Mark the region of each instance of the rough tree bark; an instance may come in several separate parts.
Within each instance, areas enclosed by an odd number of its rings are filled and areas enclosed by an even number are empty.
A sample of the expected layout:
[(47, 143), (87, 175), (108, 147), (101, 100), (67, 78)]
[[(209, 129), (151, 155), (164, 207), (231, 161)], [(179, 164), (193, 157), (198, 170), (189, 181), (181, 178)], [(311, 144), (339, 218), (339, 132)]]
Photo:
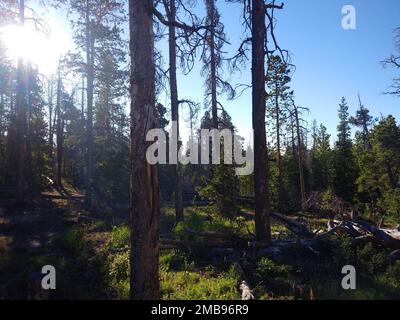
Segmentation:
[(57, 126), (56, 130), (57, 150), (57, 171), (56, 176), (57, 180), (57, 184), (60, 188), (62, 185), (62, 174), (63, 152), (63, 132), (61, 114), (61, 65), (59, 62), (58, 71), (57, 87), (56, 108)]
[(4, 94), (2, 91), (0, 94), (0, 155), (3, 156), (2, 151), (3, 151), (2, 147), (2, 143), (3, 127), (2, 128), (3, 123), (3, 119), (4, 105), (5, 105), (4, 100)]
[(258, 241), (265, 241), (269, 242), (271, 240), (270, 217), (270, 207), (267, 180), (267, 150), (265, 120), (265, 100), (266, 96), (265, 89), (265, 51), (264, 47), (266, 35), (265, 12), (265, 5), (263, 0), (252, 0), (252, 102), (253, 112), (252, 112), (254, 136), (254, 179), (256, 236)]
[(53, 131), (54, 129), (52, 124), (53, 120), (53, 85), (54, 87), (53, 79), (53, 75), (52, 75), (48, 85), (48, 102), (49, 122), (49, 157), (52, 168), (52, 172), (54, 172), (54, 166), (53, 147), (54, 133)]
[(299, 174), (300, 186), (300, 195), (301, 207), (304, 212), (306, 209), (306, 202), (305, 187), (303, 170), (302, 157), (302, 144), (300, 128), (298, 110), (298, 109), (294, 104), (294, 113), (296, 124), (297, 143), (298, 163)]
[(82, 81), (81, 94), (81, 113), (82, 121), (84, 122), (85, 118), (84, 120), (84, 112), (85, 96), (85, 79), (86, 78), (82, 77)]
[[(17, 202), (21, 204), (24, 202), (25, 190), (25, 176), (24, 172), (25, 164), (25, 136), (27, 112), (26, 99), (26, 72), (23, 59), (20, 57), (18, 58), (17, 75), (16, 106), (17, 112), (16, 136), (17, 140)], [(25, 23), (25, 0), (20, 0), (19, 7), (19, 23), (22, 28)]]
[(276, 157), (278, 168), (278, 209), (280, 210), (282, 209), (283, 187), (283, 180), (282, 163), (281, 150), (280, 129), (280, 116), (279, 101), (279, 97), (278, 90), (279, 90), (277, 82), (275, 82), (275, 105), (276, 127), (276, 144), (277, 142), (276, 149), (277, 147), (276, 153)]
[(32, 114), (32, 81), (33, 72), (32, 68), (29, 63), (26, 67), (26, 80), (27, 78), (26, 87), (26, 105), (27, 109), (26, 130), (25, 128), (26, 136), (25, 141), (26, 145), (25, 154), (25, 158), (26, 163), (25, 168), (26, 168), (25, 175), (25, 179), (28, 191), (32, 191), (33, 185), (33, 177), (32, 154), (32, 130), (31, 126)]
[(211, 100), (212, 118), (213, 128), (218, 129), (218, 117), (217, 94), (217, 77), (216, 73), (217, 65), (215, 49), (215, 0), (207, 0), (209, 3), (209, 8), (210, 6), (209, 13), (211, 22), (210, 29), (209, 41), (210, 55), (210, 62), (211, 94)]
[[(179, 140), (179, 107), (177, 83), (176, 50), (176, 30), (175, 26), (176, 14), (176, 7), (175, 0), (170, 0), (169, 4), (166, 8), (168, 20), (170, 23), (168, 27), (169, 33), (169, 68), (171, 103), (171, 120), (177, 123), (177, 135)], [(175, 196), (175, 213), (177, 222), (183, 221), (184, 217), (183, 213), (182, 196), (182, 177), (181, 166), (179, 162), (174, 166)], [(179, 143), (178, 141), (177, 158), (178, 160), (179, 148)]]
[(147, 131), (151, 128), (154, 122), (153, 118), (155, 105), (155, 76), (154, 53), (153, 22), (153, 15), (150, 7), (153, 3), (146, 0), (129, 0), (130, 36), (131, 72), (130, 76), (131, 86), (131, 149), (130, 180), (131, 188), (130, 192), (131, 200), (130, 208), (131, 222), (131, 240), (130, 263), (131, 269), (130, 282), (132, 299), (159, 299), (159, 192), (157, 167), (149, 165), (146, 160), (146, 150), (149, 145), (145, 140)]
[(95, 39), (92, 31), (90, 17), (89, 18), (90, 10), (90, 5), (87, 0), (86, 7), (86, 51), (86, 61), (87, 83), (87, 129), (86, 127), (87, 135), (87, 160), (86, 185), (85, 206), (90, 209), (92, 205), (93, 173), (93, 106), (94, 84), (94, 53)]

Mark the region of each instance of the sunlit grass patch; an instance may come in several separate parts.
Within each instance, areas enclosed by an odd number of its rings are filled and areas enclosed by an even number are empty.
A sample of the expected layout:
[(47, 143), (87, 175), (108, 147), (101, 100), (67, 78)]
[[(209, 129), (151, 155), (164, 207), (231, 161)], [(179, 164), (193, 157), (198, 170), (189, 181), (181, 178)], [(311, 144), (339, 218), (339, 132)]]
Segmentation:
[(85, 231), (81, 228), (73, 228), (75, 229), (68, 230), (64, 235), (58, 236), (55, 240), (56, 243), (61, 249), (73, 254), (81, 253), (85, 245), (84, 232)]
[(125, 225), (121, 225), (119, 226), (115, 226), (113, 227), (110, 235), (110, 239), (108, 243), (108, 246), (114, 248), (124, 248), (129, 246), (130, 244), (130, 230), (129, 226)]
[(195, 272), (187, 271), (171, 272), (163, 268), (160, 270), (161, 290), (162, 299), (173, 300), (205, 300), (212, 299), (221, 300), (232, 300), (239, 299), (239, 293), (237, 288), (238, 280), (233, 268), (232, 270), (215, 275), (207, 272)]

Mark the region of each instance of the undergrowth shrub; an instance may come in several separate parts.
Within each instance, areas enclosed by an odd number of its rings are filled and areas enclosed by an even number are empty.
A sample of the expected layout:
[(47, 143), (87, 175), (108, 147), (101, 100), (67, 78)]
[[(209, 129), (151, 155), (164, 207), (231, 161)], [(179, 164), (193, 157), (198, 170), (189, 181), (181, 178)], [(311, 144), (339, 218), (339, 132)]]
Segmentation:
[(239, 299), (239, 293), (237, 289), (237, 285), (238, 279), (235, 271), (232, 267), (228, 272), (219, 273), (218, 275), (208, 273), (207, 271), (201, 272), (182, 271), (178, 272), (172, 272), (163, 267), (160, 271), (162, 299), (181, 300), (234, 300)]
[(84, 247), (85, 243), (84, 236), (84, 230), (80, 228), (76, 228), (78, 229), (72, 229), (68, 231), (63, 235), (59, 237), (55, 240), (57, 244), (58, 244), (60, 248), (72, 254), (76, 254), (81, 252)]
[(176, 271), (183, 270), (189, 270), (193, 269), (194, 265), (193, 263), (185, 253), (180, 250), (174, 249), (165, 252), (161, 255), (160, 256), (160, 264), (161, 266), (165, 266), (167, 270), (172, 270)]

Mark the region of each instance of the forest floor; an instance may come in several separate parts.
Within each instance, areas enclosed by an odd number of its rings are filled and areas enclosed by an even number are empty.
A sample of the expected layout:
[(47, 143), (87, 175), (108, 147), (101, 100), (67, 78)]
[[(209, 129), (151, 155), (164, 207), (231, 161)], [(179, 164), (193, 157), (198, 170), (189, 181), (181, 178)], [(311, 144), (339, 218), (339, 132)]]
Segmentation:
[[(0, 200), (0, 299), (127, 299), (129, 295), (129, 239), (128, 216), (126, 212), (112, 213), (98, 212), (90, 214), (82, 209), (83, 195), (69, 186), (61, 190), (53, 188), (31, 198), (24, 208), (16, 208), (12, 200)], [(239, 285), (244, 273), (257, 299), (379, 299), (400, 297), (400, 261), (389, 265), (385, 259), (387, 253), (384, 248), (370, 244), (354, 247), (347, 238), (341, 239), (333, 237), (318, 244), (314, 251), (299, 249), (286, 251), (280, 261), (264, 257), (247, 256), (243, 248), (192, 246), (176, 247), (162, 244), (160, 252), (160, 271), (162, 299), (240, 299)], [(173, 209), (166, 207), (161, 210), (161, 239), (183, 243), (195, 243), (205, 239), (186, 231), (211, 232), (245, 238), (254, 232), (254, 222), (251, 216), (251, 208), (240, 208), (248, 215), (230, 219), (220, 217), (212, 206), (185, 208), (185, 222), (175, 224)], [(341, 287), (341, 268), (348, 263), (357, 267), (357, 290), (344, 291)], [(40, 286), (41, 268), (45, 265), (54, 265), (57, 273), (57, 290), (43, 291)], [(326, 228), (328, 218), (308, 213), (295, 213), (290, 217), (307, 225), (310, 230)], [(272, 220), (273, 239), (295, 240), (294, 236), (280, 222)]]
[[(84, 230), (80, 221), (80, 211), (75, 209), (80, 207), (83, 197), (71, 188), (69, 189), (52, 189), (30, 198), (24, 208), (16, 208), (13, 200), (1, 200), (0, 205), (0, 299), (43, 299), (52, 298), (56, 299), (73, 298), (81, 299), (102, 298), (107, 298), (100, 265), (91, 243), (83, 241)], [(57, 290), (50, 291), (51, 297), (40, 290), (40, 275), (43, 265), (52, 265), (56, 268), (57, 282)]]

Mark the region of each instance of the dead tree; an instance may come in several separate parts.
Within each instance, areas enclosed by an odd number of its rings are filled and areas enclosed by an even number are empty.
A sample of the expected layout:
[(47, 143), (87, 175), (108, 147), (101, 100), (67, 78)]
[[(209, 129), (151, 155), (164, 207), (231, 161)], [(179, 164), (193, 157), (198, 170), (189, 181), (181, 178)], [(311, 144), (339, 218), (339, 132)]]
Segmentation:
[(54, 172), (54, 158), (53, 154), (54, 144), (54, 129), (52, 124), (53, 120), (53, 114), (54, 110), (52, 109), (54, 108), (53, 104), (54, 94), (53, 92), (54, 88), (54, 82), (53, 75), (52, 75), (48, 82), (48, 103), (47, 101), (48, 106), (49, 124), (48, 122), (49, 128), (48, 127), (49, 133), (48, 141), (49, 145), (49, 151), (48, 151), (52, 172)]
[(129, 7), (130, 46), (131, 66), (130, 80), (131, 84), (131, 139), (130, 162), (130, 183), (131, 187), (130, 195), (131, 239), (130, 263), (131, 271), (130, 279), (131, 299), (159, 299), (160, 294), (159, 286), (159, 191), (157, 167), (148, 164), (146, 160), (146, 151), (149, 144), (146, 140), (146, 133), (154, 126), (155, 98), (155, 75), (154, 50), (153, 17), (151, 3), (146, 0), (129, 0)]
[[(17, 137), (17, 198), (17, 202), (21, 204), (24, 202), (25, 194), (25, 161), (26, 145), (25, 136), (27, 117), (27, 90), (26, 85), (27, 79), (26, 68), (23, 59), (20, 57), (18, 58), (17, 75), (16, 103), (17, 115), (16, 135)], [(19, 23), (22, 28), (25, 24), (25, 0), (20, 0), (19, 5)]]
[(211, 108), (212, 124), (212, 128), (218, 129), (219, 125), (218, 111), (220, 110), (224, 111), (223, 105), (218, 98), (219, 95), (226, 94), (228, 99), (233, 99), (235, 95), (235, 91), (228, 81), (224, 80), (221, 72), (222, 64), (224, 60), (223, 53), (223, 47), (225, 43), (228, 43), (224, 30), (224, 26), (220, 21), (220, 15), (216, 5), (215, 0), (205, 0), (206, 10), (206, 24), (208, 27), (207, 31), (205, 32), (204, 43), (201, 56), (203, 64), (202, 72), (205, 78), (205, 106), (207, 109)]
[[(169, 60), (169, 79), (170, 89), (171, 111), (171, 120), (177, 124), (177, 136), (179, 139), (179, 103), (178, 98), (177, 75), (177, 67), (176, 62), (177, 56), (176, 51), (177, 47), (176, 38), (176, 28), (175, 24), (176, 20), (176, 5), (175, 0), (171, 0), (167, 1), (164, 1), (164, 6), (166, 13), (167, 19), (169, 23), (168, 28)], [(184, 217), (182, 199), (182, 170), (179, 161), (174, 166), (174, 180), (175, 186), (174, 190), (175, 200), (175, 210), (176, 222), (183, 221)], [(179, 141), (176, 152), (176, 159), (178, 159), (180, 147)]]
[[(251, 0), (251, 28), (252, 60), (252, 106), (253, 110), (252, 115), (253, 119), (254, 141), (254, 179), (256, 236), (259, 241), (264, 241), (269, 242), (271, 239), (270, 216), (270, 205), (268, 185), (268, 158), (265, 116), (266, 116), (265, 105), (266, 98), (265, 81), (265, 57), (269, 54), (268, 45), (267, 32), (268, 30), (275, 45), (275, 49), (279, 49), (275, 39), (274, 30), (273, 14), (275, 9), (282, 9), (283, 5), (275, 5), (275, 0), (270, 3), (266, 3), (262, 0)], [(266, 24), (266, 16), (269, 21), (269, 25)]]
[(265, 88), (265, 56), (266, 54), (264, 46), (266, 39), (265, 4), (263, 0), (252, 0), (252, 17), (251, 15), (252, 28), (252, 119), (254, 134), (254, 179), (256, 236), (259, 241), (271, 241), (269, 194), (267, 184), (267, 147), (265, 121), (265, 101), (266, 97)]
[(298, 161), (299, 177), (300, 190), (301, 206), (302, 210), (305, 211), (306, 209), (306, 195), (305, 191), (304, 174), (303, 169), (302, 148), (302, 144), (303, 144), (301, 136), (299, 118), (298, 109), (296, 105), (293, 105), (294, 111), (294, 115), (296, 124), (297, 144)]
[(57, 87), (56, 98), (56, 113), (57, 123), (56, 130), (57, 152), (57, 172), (55, 175), (57, 180), (57, 186), (62, 187), (62, 174), (63, 152), (63, 127), (62, 123), (61, 100), (62, 83), (61, 76), (61, 62), (59, 62), (58, 71)]
[(87, 153), (86, 183), (85, 206), (90, 209), (92, 204), (93, 171), (93, 144), (94, 146), (93, 137), (93, 111), (94, 91), (95, 69), (95, 44), (96, 40), (94, 34), (92, 23), (90, 19), (90, 4), (88, 0), (86, 3), (85, 22), (85, 42), (86, 64), (87, 88), (86, 92), (87, 100), (87, 118), (86, 125)]
[[(265, 105), (266, 97), (265, 82), (266, 72), (265, 74), (266, 56), (268, 61), (273, 54), (277, 52), (282, 56), (283, 61), (287, 62), (287, 51), (281, 49), (277, 42), (274, 31), (275, 23), (274, 13), (275, 9), (283, 9), (283, 3), (279, 5), (275, 4), (275, 0), (271, 1), (255, 0), (244, 0), (243, 3), (244, 8), (243, 12), (244, 24), (247, 30), (251, 30), (251, 37), (246, 38), (241, 44), (236, 55), (229, 59), (233, 68), (239, 68), (240, 64), (247, 60), (247, 44), (251, 43), (252, 59), (252, 116), (254, 140), (254, 177), (255, 211), (256, 237), (260, 241), (270, 242), (271, 238), (270, 217), (270, 205), (268, 185), (268, 167), (267, 146), (265, 114), (266, 115)], [(269, 48), (271, 43), (274, 48)], [(249, 88), (249, 84), (244, 87)]]
[(0, 93), (0, 156), (4, 157), (3, 152), (2, 142), (3, 130), (3, 115), (5, 107), (5, 95), (2, 90)]
[[(385, 67), (391, 67), (397, 69), (395, 70), (400, 70), (400, 56), (398, 53), (397, 55), (393, 54), (388, 58), (386, 59), (382, 62), (384, 68)], [(385, 94), (395, 95), (396, 96), (400, 96), (400, 77), (393, 78), (393, 82), (389, 90), (390, 91), (385, 92)], [(400, 27), (399, 27), (395, 29), (395, 45), (399, 52), (400, 48)]]
[[(182, 1), (170, 0), (163, 0), (162, 2), (164, 7), (165, 15), (151, 4), (152, 13), (157, 17), (158, 22), (168, 27), (169, 61), (169, 82), (171, 106), (171, 120), (177, 124), (177, 135), (179, 140), (179, 107), (181, 103), (178, 97), (177, 72), (177, 58), (179, 57), (181, 61), (188, 61), (183, 64), (185, 69), (190, 72), (196, 51), (200, 44), (200, 40), (205, 36), (200, 32), (208, 29), (208, 27), (202, 24), (195, 15), (188, 10)], [(181, 146), (179, 141), (178, 142), (176, 153), (177, 164), (174, 165), (174, 178), (175, 208), (176, 222), (184, 220), (182, 197), (182, 169), (179, 160), (179, 154)], [(177, 10), (178, 4), (188, 14), (191, 24), (184, 23), (179, 20)]]
[(206, 0), (207, 16), (210, 22), (210, 28), (208, 40), (208, 45), (210, 52), (210, 78), (211, 104), (212, 114), (213, 128), (217, 129), (218, 127), (217, 90), (217, 60), (215, 42), (216, 22), (218, 12), (216, 11), (215, 4), (215, 0)]
[(304, 212), (307, 208), (306, 190), (305, 186), (303, 164), (304, 161), (303, 156), (303, 147), (304, 145), (302, 135), (302, 129), (305, 129), (301, 124), (302, 119), (300, 117), (300, 110), (304, 110), (308, 111), (307, 108), (297, 106), (292, 95), (289, 95), (289, 99), (291, 103), (291, 109), (288, 109), (289, 115), (292, 119), (292, 141), (293, 155), (295, 156), (296, 152), (295, 151), (294, 133), (294, 129), (296, 131), (297, 149), (297, 158), (299, 175), (300, 197), (300, 202), (301, 208)]

